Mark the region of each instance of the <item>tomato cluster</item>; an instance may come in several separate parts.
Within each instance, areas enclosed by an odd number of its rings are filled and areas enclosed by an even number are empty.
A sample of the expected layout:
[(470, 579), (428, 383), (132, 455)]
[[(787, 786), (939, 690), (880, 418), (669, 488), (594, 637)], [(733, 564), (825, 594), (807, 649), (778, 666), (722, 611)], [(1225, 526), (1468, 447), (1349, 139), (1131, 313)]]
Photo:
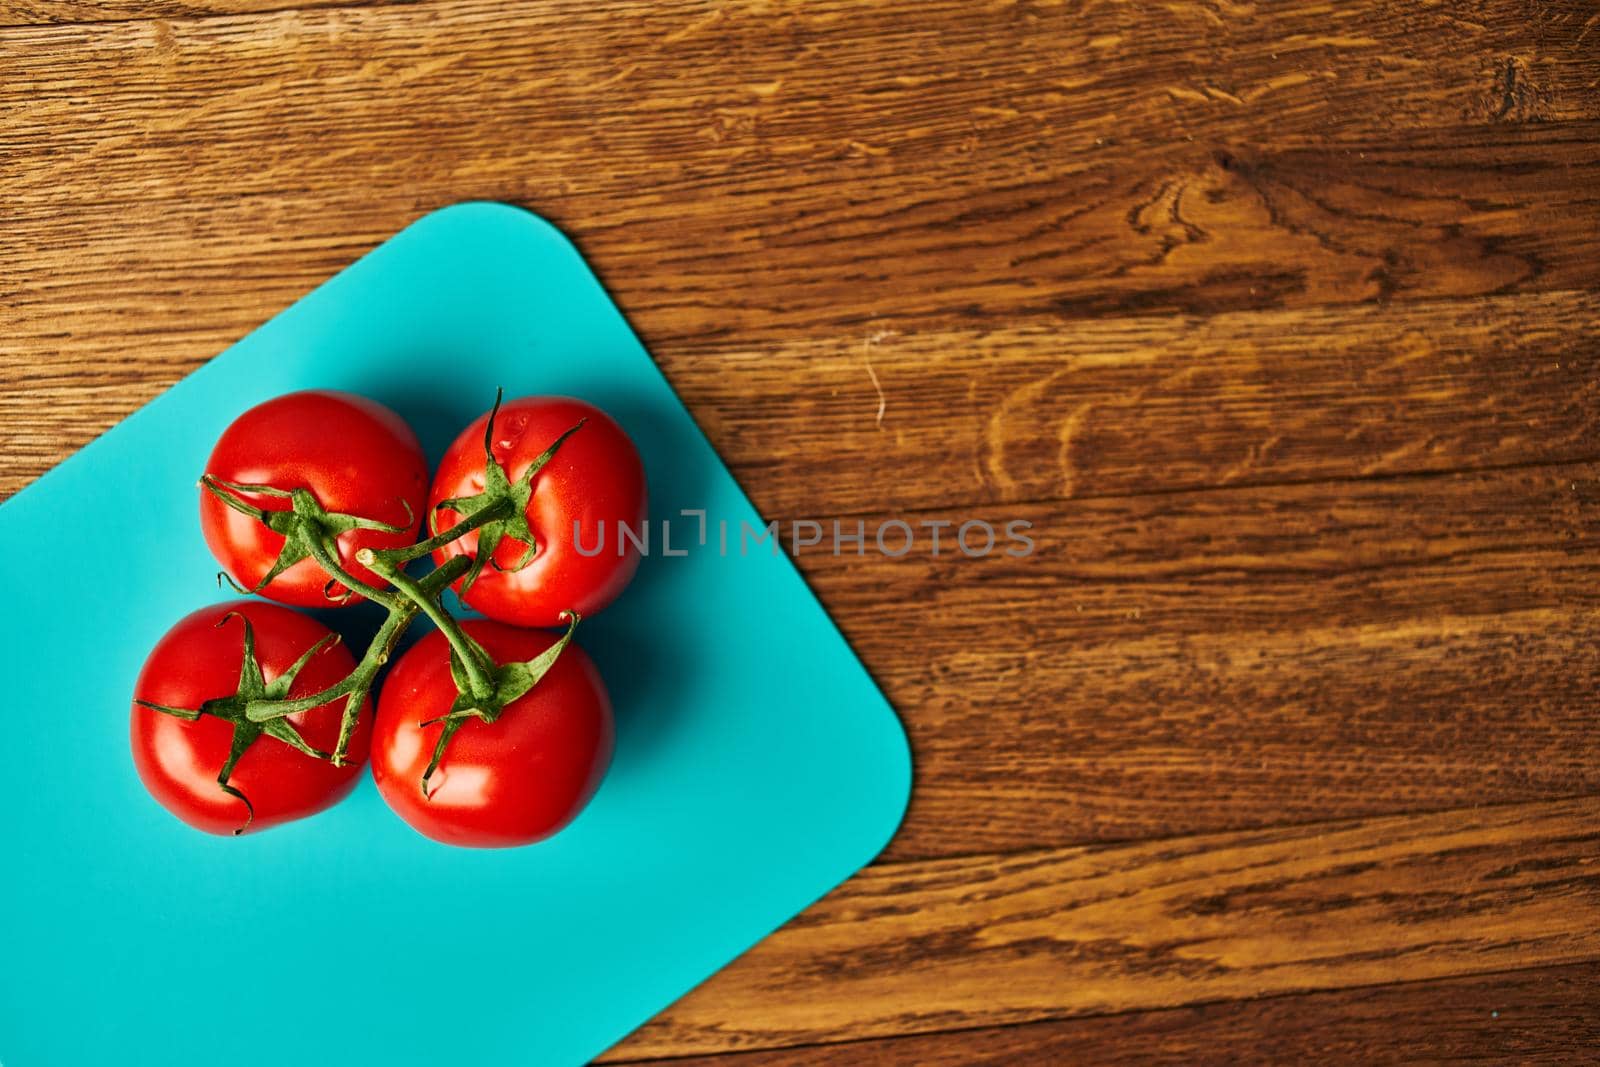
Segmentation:
[[(135, 767), (150, 794), (180, 819), (206, 832), (239, 834), (323, 811), (349, 792), (370, 755), (376, 787), (392, 809), (419, 832), (449, 844), (494, 847), (537, 842), (566, 826), (591, 799), (609, 763), (615, 736), (611, 706), (598, 670), (571, 638), (580, 618), (606, 608), (628, 584), (640, 560), (636, 550), (586, 555), (575, 550), (581, 532), (646, 520), (646, 488), (638, 452), (617, 423), (593, 405), (563, 397), (530, 397), (499, 404), (461, 432), (431, 478), (417, 437), (396, 413), (366, 397), (313, 390), (274, 398), (238, 416), (219, 439), (200, 484), (200, 522), (207, 544), (238, 591), (296, 607), (338, 606), (369, 598), (387, 609), (386, 621), (359, 662), (320, 622), (293, 609), (250, 599), (199, 610), (177, 623), (153, 649), (135, 685), (130, 730)], [(397, 640), (420, 614), (438, 627), (390, 664)], [(457, 621), (440, 598), (449, 586), (487, 619)], [(426, 556), (437, 566), (420, 578), (408, 566)]]

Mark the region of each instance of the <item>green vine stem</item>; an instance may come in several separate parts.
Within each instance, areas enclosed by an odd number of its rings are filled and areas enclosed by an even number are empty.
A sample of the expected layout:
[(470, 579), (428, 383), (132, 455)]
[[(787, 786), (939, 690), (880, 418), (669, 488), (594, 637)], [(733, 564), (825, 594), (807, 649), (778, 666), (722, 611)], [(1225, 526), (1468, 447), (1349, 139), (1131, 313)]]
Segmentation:
[[(331, 757), (336, 766), (343, 766), (362, 703), (369, 693), (378, 673), (389, 660), (397, 643), (419, 611), (419, 605), (407, 599), (396, 597), (382, 625), (360, 661), (349, 675), (322, 691), (293, 699), (257, 699), (245, 705), (245, 715), (251, 722), (265, 723), (343, 699), (345, 703), (338, 742)], [(445, 588), (465, 572), (471, 562), (464, 557), (456, 557), (414, 584), (420, 597), (436, 599)]]
[[(357, 561), (385, 578), (412, 604), (423, 612), (439, 629), (462, 662), (471, 695), (480, 700), (488, 699), (493, 693), (493, 683), (490, 674), (492, 662), (482, 648), (467, 635), (455, 618), (445, 611), (439, 597), (443, 590), (432, 594), (398, 567), (371, 549), (362, 549), (357, 555)], [(456, 559), (467, 559), (459, 555)]]
[(377, 550), (372, 550), (378, 557), (394, 565), (403, 565), (432, 553), (445, 547), (485, 524), (503, 519), (509, 515), (514, 507), (510, 498), (497, 501), (475, 514), (463, 519), (450, 529), (410, 546)]

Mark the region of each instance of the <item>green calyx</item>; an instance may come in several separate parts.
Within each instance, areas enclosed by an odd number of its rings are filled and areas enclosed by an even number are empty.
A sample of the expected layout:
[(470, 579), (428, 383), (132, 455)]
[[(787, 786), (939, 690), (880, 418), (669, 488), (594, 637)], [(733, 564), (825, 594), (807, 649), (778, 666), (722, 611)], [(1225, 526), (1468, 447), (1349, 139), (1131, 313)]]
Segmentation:
[[(478, 547), (462, 587), (463, 594), (470, 590), (486, 562), (498, 570), (504, 570), (494, 558), (495, 549), (507, 537), (524, 545), (524, 553), (509, 570), (522, 570), (536, 557), (539, 547), (527, 520), (526, 512), (532, 493), (532, 481), (567, 439), (585, 424), (584, 418), (563, 433), (531, 463), (514, 482), (494, 456), (492, 448), (495, 423), (503, 396), (499, 392), (486, 424), (484, 438), (485, 466), (485, 489), (478, 494), (441, 501), (433, 511), (449, 510), (460, 514), (466, 523), (481, 515), (485, 520), (478, 524)], [(430, 515), (430, 531), (435, 522)]]
[(240, 800), (246, 807), (246, 821), (233, 831), (236, 836), (243, 833), (254, 817), (254, 808), (247, 796), (229, 782), (240, 757), (263, 735), (269, 736), (307, 755), (322, 759), (331, 759), (332, 755), (310, 745), (287, 718), (280, 717), (263, 722), (252, 721), (245, 711), (252, 702), (284, 700), (298, 675), (317, 653), (339, 639), (337, 634), (330, 634), (306, 650), (290, 668), (270, 682), (266, 682), (255, 652), (254, 635), (250, 621), (237, 612), (228, 612), (215, 624), (219, 627), (238, 617), (244, 626), (244, 641), (239, 679), (235, 694), (206, 701), (197, 709), (178, 708), (136, 699), (136, 705), (191, 721), (208, 716), (232, 723), (233, 731), (229, 752), (216, 781), (222, 791)]
[[(242, 833), (255, 815), (249, 799), (229, 782), (240, 756), (264, 734), (305, 754), (343, 767), (362, 706), (401, 637), (420, 613), (434, 622), (450, 645), (452, 675), (459, 693), (447, 713), (421, 725), (444, 724), (421, 782), (424, 796), (454, 734), (471, 717), (492, 725), (508, 706), (536, 687), (571, 640), (580, 616), (570, 611), (568, 631), (549, 649), (531, 661), (498, 664), (444, 607), (442, 595), (459, 578), (468, 589), (487, 563), (503, 570), (492, 555), (506, 537), (522, 543), (526, 549), (512, 570), (527, 566), (540, 550), (526, 517), (535, 478), (584, 419), (563, 433), (514, 481), (492, 454), (493, 432), (502, 397), (498, 392), (485, 432), (485, 489), (477, 495), (442, 501), (434, 511), (453, 510), (463, 517), (443, 533), (430, 530), (432, 536), (408, 546), (356, 552), (355, 561), (389, 585), (383, 590), (353, 575), (340, 559), (338, 536), (356, 529), (404, 534), (413, 520), (409, 503), (405, 527), (365, 517), (328, 511), (309, 489), (235, 483), (205, 474), (199, 484), (231, 509), (254, 519), (284, 537), (284, 545), (270, 570), (248, 591), (227, 579), (241, 594), (260, 593), (273, 579), (304, 559), (313, 559), (330, 577), (324, 591), (331, 603), (345, 603), (356, 592), (387, 610), (385, 621), (355, 668), (345, 678), (318, 692), (290, 699), (288, 692), (299, 673), (318, 651), (339, 638), (332, 634), (307, 650), (286, 673), (267, 683), (255, 654), (254, 635), (247, 618), (239, 684), (234, 694), (205, 702), (198, 710), (170, 707), (139, 700), (138, 705), (192, 721), (208, 714), (234, 725), (229, 755), (217, 779), (220, 789), (244, 802), (248, 817), (235, 833)], [(287, 717), (342, 700), (340, 733), (333, 753), (324, 752), (307, 744)], [(420, 579), (406, 574), (406, 565), (452, 543), (474, 530), (480, 531), (473, 556), (455, 556)], [(290, 501), (287, 510), (261, 508), (246, 496), (261, 496)], [(238, 614), (230, 611), (217, 625)]]
[[(222, 480), (208, 473), (202, 476), (200, 485), (231, 509), (255, 519), (284, 538), (284, 544), (272, 566), (253, 588), (245, 590), (235, 585), (241, 593), (259, 593), (278, 576), (302, 560), (312, 558), (331, 576), (323, 592), (332, 603), (345, 603), (355, 591), (373, 599), (381, 599), (382, 592), (348, 574), (339, 564), (338, 536), (354, 530), (374, 530), (389, 533), (406, 533), (413, 518), (410, 504), (402, 499), (407, 515), (406, 525), (395, 525), (357, 516), (325, 510), (310, 490), (303, 488), (285, 490), (270, 486), (243, 484)], [(265, 509), (249, 502), (242, 493), (289, 500), (292, 506), (286, 510)], [(343, 594), (334, 594), (335, 585), (345, 585)]]
[(458, 695), (447, 714), (420, 723), (424, 727), (443, 722), (443, 727), (421, 781), (423, 796), (429, 796), (429, 782), (438, 767), (453, 736), (470, 717), (491, 724), (498, 720), (506, 708), (532, 690), (553, 666), (572, 638), (580, 619), (577, 612), (563, 613), (570, 619), (568, 629), (554, 645), (533, 659), (496, 665), (468, 634), (467, 639), (489, 663), (490, 692), (481, 696), (474, 693), (467, 662), (453, 647), (450, 656), (451, 673), (458, 690)]

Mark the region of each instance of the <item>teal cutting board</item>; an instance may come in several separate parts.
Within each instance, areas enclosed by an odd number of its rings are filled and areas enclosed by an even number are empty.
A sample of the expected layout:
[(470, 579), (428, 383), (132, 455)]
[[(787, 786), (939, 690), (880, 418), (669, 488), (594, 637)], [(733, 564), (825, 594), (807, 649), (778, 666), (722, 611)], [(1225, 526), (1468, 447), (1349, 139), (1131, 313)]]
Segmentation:
[[(787, 558), (762, 547), (719, 554), (715, 522), (763, 524), (572, 244), (539, 217), (499, 204), (463, 204), (424, 217), (0, 506), (0, 639), (7, 675), (0, 824), (0, 1065), (34, 1067), (447, 1063), (454, 1067), (578, 1064), (599, 1053), (858, 869), (891, 838), (908, 800), (911, 763), (898, 719)], [(703, 508), (713, 524), (708, 547), (697, 546), (698, 519), (675, 519), (673, 557), (649, 556), (623, 598), (579, 630), (612, 690), (619, 723), (615, 763), (593, 803), (565, 833), (536, 847), (499, 851), (454, 850), (419, 837), (385, 807), (368, 778), (346, 802), (315, 818), (236, 840), (205, 836), (179, 824), (142, 791), (127, 750), (128, 697), (143, 656), (165, 629), (195, 607), (221, 599), (197, 523), (195, 483), (215, 438), (238, 412), (277, 393), (316, 386), (366, 393), (412, 421), (433, 459), (460, 427), (487, 408), (498, 385), (510, 394), (575, 394), (610, 410), (641, 447), (656, 520)]]

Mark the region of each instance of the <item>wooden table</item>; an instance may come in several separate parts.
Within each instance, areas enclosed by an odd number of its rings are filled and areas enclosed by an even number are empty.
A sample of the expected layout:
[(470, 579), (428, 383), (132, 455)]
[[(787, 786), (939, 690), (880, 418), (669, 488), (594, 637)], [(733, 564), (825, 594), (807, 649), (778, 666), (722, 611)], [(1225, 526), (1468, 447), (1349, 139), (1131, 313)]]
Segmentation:
[(1030, 558), (801, 556), (809, 577), (905, 719), (919, 764), (905, 828), (878, 862), (610, 1053), (617, 1061), (704, 1055), (721, 1067), (779, 1064), (1577, 1058), (1600, 1042), (1600, 592), (1600, 5), (1526, 0), (1128, 3), (952, 0), (470, 0), (294, 6), (294, 0), (4, 0), (0, 13), (0, 488), (9, 494), (422, 212), (468, 198), (532, 206), (573, 234), (764, 514), (773, 518), (1033, 521), (1039, 548)]

